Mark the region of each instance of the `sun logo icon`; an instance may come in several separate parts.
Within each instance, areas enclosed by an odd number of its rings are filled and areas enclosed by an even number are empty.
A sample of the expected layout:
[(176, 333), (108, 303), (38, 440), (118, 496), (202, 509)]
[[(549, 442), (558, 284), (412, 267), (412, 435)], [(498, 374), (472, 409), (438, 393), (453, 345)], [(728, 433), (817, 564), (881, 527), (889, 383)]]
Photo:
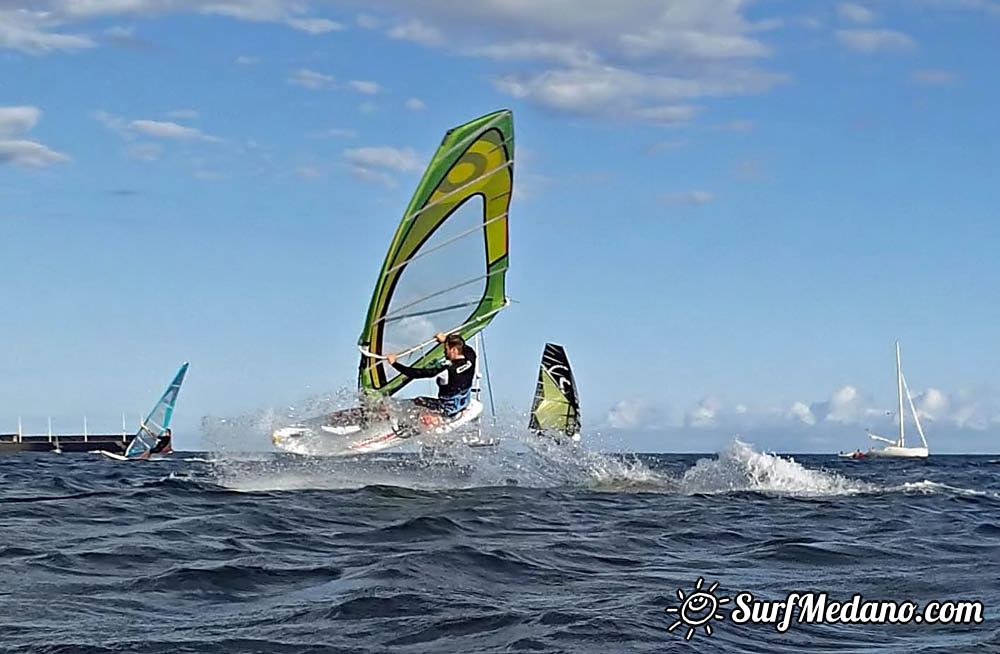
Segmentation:
[(714, 594), (719, 585), (718, 581), (713, 583), (707, 589), (703, 589), (704, 579), (700, 576), (696, 582), (692, 593), (688, 596), (683, 589), (677, 589), (677, 595), (681, 605), (666, 608), (665, 613), (676, 615), (676, 620), (666, 629), (671, 632), (681, 626), (687, 626), (685, 640), (690, 640), (698, 627), (703, 627), (705, 634), (710, 636), (713, 631), (710, 622), (714, 620), (724, 620), (724, 615), (716, 612), (721, 606), (730, 602), (730, 598), (726, 597), (719, 598)]

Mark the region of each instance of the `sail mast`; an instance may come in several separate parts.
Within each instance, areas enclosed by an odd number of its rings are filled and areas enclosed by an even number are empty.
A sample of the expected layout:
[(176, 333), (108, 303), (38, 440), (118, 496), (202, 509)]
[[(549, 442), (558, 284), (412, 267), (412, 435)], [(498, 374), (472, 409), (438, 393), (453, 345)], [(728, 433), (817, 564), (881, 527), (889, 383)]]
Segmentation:
[(901, 368), (900, 346), (898, 340), (895, 342), (896, 352), (896, 366), (897, 376), (898, 400), (899, 441), (898, 442), (899, 447), (905, 447), (905, 438), (903, 396), (903, 380)]
[(916, 409), (909, 389), (904, 376), (902, 379), (904, 388), (910, 408), (914, 418), (916, 427), (924, 448), (928, 447), (926, 439), (922, 429)]
[[(481, 385), (480, 356), (482, 352), (482, 345), (481, 333), (475, 334), (475, 349), (477, 353), (475, 362), (474, 379), (472, 389), (473, 396), (476, 401), (480, 401), (481, 389)], [(477, 420), (476, 423), (477, 436), (480, 441), (482, 438), (482, 428), (481, 421)]]
[(492, 382), (489, 370), (488, 357), (486, 351), (484, 331), (477, 333), (478, 347), (477, 351), (479, 355), (477, 358), (477, 366), (480, 357), (482, 359), (484, 368), (489, 395), (491, 414), (495, 423), (496, 418), (496, 412), (495, 407), (494, 394), (492, 386)]

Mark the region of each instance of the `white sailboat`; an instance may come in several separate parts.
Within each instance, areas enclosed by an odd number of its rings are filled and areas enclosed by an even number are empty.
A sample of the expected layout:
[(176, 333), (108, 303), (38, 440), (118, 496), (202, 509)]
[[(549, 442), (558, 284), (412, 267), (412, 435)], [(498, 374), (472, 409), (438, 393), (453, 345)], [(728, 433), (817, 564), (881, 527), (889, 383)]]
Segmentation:
[[(897, 415), (898, 421), (898, 438), (894, 440), (872, 433), (870, 429), (866, 431), (871, 439), (887, 443), (883, 448), (871, 448), (867, 454), (874, 457), (911, 458), (927, 458), (929, 454), (927, 442), (905, 378), (902, 371), (899, 342), (895, 342), (896, 350), (896, 360), (898, 407)], [(910, 408), (922, 446), (918, 447), (907, 447), (905, 439), (905, 419), (903, 399), (904, 391)]]

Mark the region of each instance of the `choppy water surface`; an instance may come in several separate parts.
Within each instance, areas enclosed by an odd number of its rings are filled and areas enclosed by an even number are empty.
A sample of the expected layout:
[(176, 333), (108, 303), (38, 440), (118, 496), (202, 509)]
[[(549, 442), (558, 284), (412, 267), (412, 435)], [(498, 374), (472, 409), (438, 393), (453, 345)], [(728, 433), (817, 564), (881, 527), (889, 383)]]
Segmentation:
[[(1000, 468), (985, 457), (933, 457), (927, 461), (854, 462), (815, 456), (777, 457), (737, 443), (721, 454), (611, 457), (580, 451), (471, 451), (429, 463), (410, 456), (378, 456), (350, 461), (267, 455), (178, 455), (167, 461), (124, 465), (93, 455), (25, 455), (0, 458), (0, 650), (12, 652), (644, 652), (953, 652), (1000, 651)], [(664, 609), (679, 605), (678, 588), (691, 595), (698, 576), (719, 584), (719, 597), (750, 590), (757, 598), (780, 599), (791, 591), (823, 591), (842, 601), (856, 593), (883, 600), (982, 600), (985, 621), (978, 625), (796, 625), (780, 634), (771, 626), (712, 621), (712, 635), (700, 627), (686, 643), (686, 625), (668, 632), (675, 618)]]

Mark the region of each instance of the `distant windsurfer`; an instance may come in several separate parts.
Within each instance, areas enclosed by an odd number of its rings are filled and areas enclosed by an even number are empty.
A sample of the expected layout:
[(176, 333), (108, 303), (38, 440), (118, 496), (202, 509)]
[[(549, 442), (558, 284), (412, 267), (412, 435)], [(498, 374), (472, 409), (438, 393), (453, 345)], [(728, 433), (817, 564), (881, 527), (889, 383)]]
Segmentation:
[(170, 454), (173, 452), (172, 447), (172, 432), (168, 427), (157, 440), (153, 447), (149, 451), (149, 455), (158, 454)]
[[(150, 458), (153, 454), (162, 454), (164, 455), (173, 453), (172, 446), (172, 434), (170, 429), (168, 428), (158, 437), (151, 448), (147, 449), (136, 455), (127, 457), (131, 459), (141, 460)], [(150, 436), (154, 434), (144, 425), (140, 428), (140, 433), (144, 432)]]
[(386, 359), (396, 370), (412, 379), (425, 378), (436, 378), (438, 386), (438, 398), (420, 397), (414, 398), (413, 403), (420, 407), (428, 409), (433, 413), (421, 420), (426, 424), (433, 423), (435, 417), (452, 418), (469, 406), (476, 370), (476, 351), (467, 344), (461, 335), (438, 333), (435, 339), (444, 345), (445, 361), (428, 367), (416, 368), (398, 363), (396, 355), (392, 354), (387, 355)]

